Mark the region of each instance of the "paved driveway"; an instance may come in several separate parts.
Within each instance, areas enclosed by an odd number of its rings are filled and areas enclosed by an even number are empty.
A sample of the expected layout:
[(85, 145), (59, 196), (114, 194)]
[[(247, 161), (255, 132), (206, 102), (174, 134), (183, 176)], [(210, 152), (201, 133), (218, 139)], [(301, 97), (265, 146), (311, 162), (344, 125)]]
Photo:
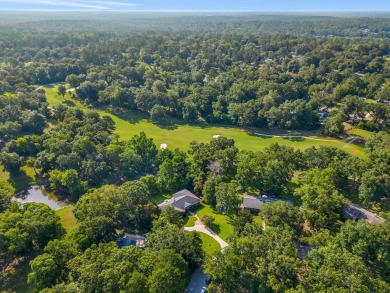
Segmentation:
[(205, 283), (205, 281), (207, 277), (204, 273), (202, 268), (199, 265), (193, 273), (191, 277), (190, 282), (187, 288), (184, 292), (199, 293), (200, 293), (203, 286), (207, 286)]
[(214, 238), (220, 245), (222, 250), (228, 246), (228, 244), (215, 233), (210, 229), (206, 227), (207, 226), (201, 224), (200, 226), (199, 224), (192, 227), (184, 227), (184, 230), (187, 231), (196, 231), (207, 234), (208, 235)]

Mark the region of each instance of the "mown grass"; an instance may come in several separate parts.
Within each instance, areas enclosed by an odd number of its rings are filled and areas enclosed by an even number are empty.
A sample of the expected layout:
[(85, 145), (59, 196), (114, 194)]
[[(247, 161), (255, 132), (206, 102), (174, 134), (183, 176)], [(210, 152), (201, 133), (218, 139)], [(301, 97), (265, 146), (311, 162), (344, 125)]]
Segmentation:
[[(114, 121), (116, 126), (116, 133), (119, 134), (121, 140), (127, 140), (143, 130), (149, 137), (152, 137), (157, 145), (166, 143), (169, 149), (173, 149), (178, 148), (182, 150), (187, 150), (191, 141), (208, 142), (212, 139), (214, 135), (221, 135), (234, 139), (238, 148), (255, 151), (260, 151), (272, 144), (276, 142), (280, 144), (291, 146), (302, 150), (312, 146), (317, 146), (324, 145), (337, 147), (360, 157), (364, 156), (363, 148), (359, 145), (351, 144), (347, 145), (344, 141), (325, 137), (316, 137), (314, 133), (310, 135), (319, 140), (299, 138), (265, 137), (259, 136), (248, 130), (242, 129), (238, 127), (219, 125), (211, 125), (204, 123), (197, 122), (189, 123), (183, 121), (169, 118), (159, 123), (153, 123), (148, 120), (146, 116), (138, 112), (132, 112), (121, 114), (114, 114), (104, 109), (99, 109), (98, 112), (102, 115), (110, 116)], [(57, 85), (44, 87), (49, 105), (52, 106), (61, 103), (80, 107), (86, 109), (87, 107), (78, 101), (73, 99), (67, 93), (64, 100), (57, 92)]]
[(24, 189), (25, 188), (34, 184), (35, 184), (35, 180), (34, 178), (35, 176), (31, 174), (31, 170), (30, 167), (24, 166), (23, 166), (19, 172), (15, 174), (9, 174), (8, 180), (16, 190)]
[(253, 222), (254, 222), (260, 225), (261, 227), (262, 225), (262, 220), (260, 216), (259, 215), (255, 215), (254, 217), (253, 215)]
[(61, 224), (68, 233), (77, 227), (77, 220), (74, 215), (73, 212), (74, 207), (72, 206), (69, 206), (65, 207), (56, 211), (56, 213), (60, 218), (60, 222)]
[(171, 198), (172, 196), (168, 194), (163, 194), (153, 197), (152, 201), (157, 205), (162, 203), (163, 202), (167, 199)]
[(202, 248), (206, 255), (206, 257), (216, 252), (221, 250), (221, 247), (219, 243), (214, 239), (210, 236), (204, 233), (198, 232), (197, 232), (200, 236), (202, 240)]
[(186, 214), (184, 217), (184, 226), (187, 227), (191, 227), (195, 226), (196, 217), (194, 216), (190, 216)]
[(365, 130), (357, 128), (356, 128), (350, 124), (345, 124), (345, 127), (344, 127), (346, 134), (350, 135), (355, 136), (361, 137), (366, 139), (370, 138), (373, 134), (372, 132)]
[(227, 241), (228, 236), (233, 233), (233, 229), (232, 220), (228, 216), (218, 213), (212, 209), (212, 207), (206, 204), (202, 203), (201, 203), (198, 208), (196, 212), (197, 215), (201, 220), (204, 215), (209, 215), (215, 218), (215, 220), (213, 224), (210, 228), (219, 236), (225, 241)]
[(354, 128), (354, 129), (349, 130), (347, 133), (350, 135), (362, 137), (366, 139), (370, 138), (371, 137), (373, 133), (369, 131), (361, 129)]

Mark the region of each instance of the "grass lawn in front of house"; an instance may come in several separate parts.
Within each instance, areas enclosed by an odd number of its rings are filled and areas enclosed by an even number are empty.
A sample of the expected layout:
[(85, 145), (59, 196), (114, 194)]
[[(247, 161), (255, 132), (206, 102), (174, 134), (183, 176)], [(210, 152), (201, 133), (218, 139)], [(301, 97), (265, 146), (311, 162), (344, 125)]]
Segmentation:
[(196, 211), (194, 211), (201, 220), (204, 215), (208, 215), (214, 217), (215, 221), (214, 222), (211, 226), (210, 229), (223, 239), (225, 241), (227, 241), (228, 235), (232, 234), (233, 230), (232, 219), (225, 215), (218, 213), (217, 212), (213, 210), (211, 206), (204, 203), (200, 203), (200, 204)]
[(187, 227), (191, 227), (195, 226), (195, 222), (197, 218), (194, 216), (189, 215), (186, 213), (183, 219), (184, 221), (184, 226)]
[(169, 194), (160, 194), (160, 195), (153, 197), (152, 200), (156, 205), (158, 205), (162, 203), (166, 200), (171, 198), (172, 196)]
[(206, 257), (209, 256), (214, 253), (221, 250), (221, 247), (219, 243), (213, 238), (205, 233), (197, 232), (200, 236), (202, 240), (202, 247), (206, 255)]

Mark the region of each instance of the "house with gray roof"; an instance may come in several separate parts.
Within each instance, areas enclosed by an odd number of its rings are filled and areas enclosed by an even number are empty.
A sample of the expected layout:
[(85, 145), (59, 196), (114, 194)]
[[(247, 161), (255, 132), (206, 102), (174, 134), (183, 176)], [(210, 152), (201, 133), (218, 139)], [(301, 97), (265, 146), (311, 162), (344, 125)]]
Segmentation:
[(286, 200), (278, 199), (280, 198), (269, 197), (265, 195), (262, 196), (258, 196), (244, 195), (242, 205), (241, 203), (241, 208), (249, 210), (253, 212), (259, 212), (261, 208), (265, 203), (270, 202), (283, 201), (291, 204), (291, 202)]
[(355, 204), (349, 203), (344, 209), (344, 216), (348, 219), (355, 221), (362, 219), (366, 221), (371, 224), (380, 224), (384, 223), (385, 220), (377, 215), (377, 214), (371, 212), (367, 210), (362, 208)]
[(157, 206), (162, 210), (169, 206), (172, 206), (173, 208), (181, 213), (185, 213), (186, 211), (199, 204), (200, 200), (198, 197), (188, 190), (184, 189), (174, 194), (173, 194), (172, 198), (166, 200), (162, 203)]

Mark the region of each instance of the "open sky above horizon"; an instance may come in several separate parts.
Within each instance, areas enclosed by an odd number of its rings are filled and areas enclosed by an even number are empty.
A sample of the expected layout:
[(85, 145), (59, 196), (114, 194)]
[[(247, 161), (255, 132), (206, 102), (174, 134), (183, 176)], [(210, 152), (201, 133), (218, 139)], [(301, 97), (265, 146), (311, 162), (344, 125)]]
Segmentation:
[(221, 12), (248, 11), (281, 12), (303, 12), (342, 11), (377, 11), (379, 12), (390, 11), (390, 0), (283, 0), (213, 0), (0, 0), (0, 10), (19, 10), (24, 11), (29, 10), (42, 11), (51, 10), (56, 11), (60, 10), (81, 11), (210, 11)]

